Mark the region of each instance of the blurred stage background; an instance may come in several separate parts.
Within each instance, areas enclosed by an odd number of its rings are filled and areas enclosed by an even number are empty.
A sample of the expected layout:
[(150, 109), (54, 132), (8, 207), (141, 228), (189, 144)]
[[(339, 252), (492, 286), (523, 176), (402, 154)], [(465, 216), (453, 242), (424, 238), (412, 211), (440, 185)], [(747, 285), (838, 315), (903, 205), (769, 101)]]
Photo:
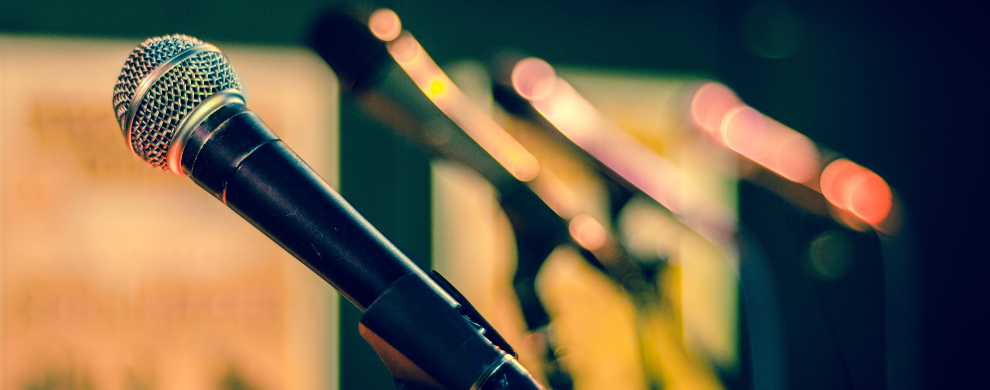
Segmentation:
[[(735, 90), (747, 104), (882, 175), (904, 200), (911, 218), (920, 295), (910, 299), (921, 309), (919, 384), (928, 389), (962, 385), (980, 377), (986, 359), (990, 269), (984, 247), (986, 208), (982, 194), (987, 175), (982, 172), (986, 127), (981, 118), (985, 96), (987, 63), (978, 53), (986, 46), (985, 13), (963, 7), (870, 2), (704, 1), (512, 1), (495, 3), (382, 1), (377, 4), (392, 8), (435, 60), (443, 66), (467, 59), (487, 61), (499, 50), (517, 49), (559, 65), (601, 76), (631, 75), (717, 79)], [(359, 313), (284, 255), (262, 256), (235, 275), (200, 269), (195, 283), (164, 279), (143, 288), (119, 287), (120, 294), (90, 289), (110, 272), (157, 276), (158, 269), (122, 270), (109, 260), (97, 266), (78, 259), (69, 282), (44, 277), (59, 274), (30, 259), (87, 256), (115, 243), (104, 237), (73, 237), (86, 232), (86, 222), (98, 223), (104, 208), (136, 208), (101, 198), (101, 193), (124, 193), (97, 175), (63, 188), (56, 177), (40, 178), (33, 188), (67, 189), (66, 198), (82, 197), (62, 231), (52, 228), (65, 218), (39, 205), (49, 222), (24, 209), (10, 210), (14, 181), (45, 160), (45, 154), (68, 148), (74, 139), (43, 138), (63, 120), (112, 132), (99, 135), (99, 149), (70, 152), (94, 158), (110, 153), (126, 162), (95, 160), (98, 174), (151, 176), (157, 173), (126, 154), (115, 125), (86, 113), (104, 106), (109, 116), (112, 82), (57, 96), (60, 87), (34, 87), (35, 105), (16, 110), (0, 99), (0, 121), (9, 121), (13, 112), (38, 112), (56, 120), (54, 125), (28, 121), (48, 144), (27, 144), (7, 134), (1, 135), (4, 202), (2, 236), (4, 317), (0, 331), (0, 386), (7, 388), (95, 388), (69, 360), (104, 359), (131, 371), (109, 388), (147, 388), (151, 382), (184, 389), (182, 381), (160, 382), (174, 368), (191, 378), (213, 374), (218, 388), (298, 388), (338, 382), (343, 389), (391, 387), (364, 341), (353, 332)], [(100, 59), (110, 67), (99, 71), (115, 76), (129, 49), (147, 37), (180, 32), (220, 45), (246, 77), (254, 108), (296, 149), (326, 156), (324, 176), (334, 183), (339, 168), (339, 190), (369, 221), (413, 258), (425, 262), (442, 256), (437, 245), (438, 197), (448, 193), (426, 157), (404, 141), (351, 115), (347, 106), (322, 113), (327, 139), (293, 141), (282, 126), (313, 113), (299, 107), (275, 107), (293, 91), (292, 84), (263, 86), (237, 58), (237, 47), (254, 59), (260, 76), (279, 68), (278, 56), (316, 61), (300, 50), (317, 14), (341, 1), (265, 2), (258, 1), (90, 2), (7, 0), (0, 3), (1, 50), (18, 50), (16, 40), (55, 36), (52, 61), (80, 60), (78, 80), (100, 66), (82, 59), (93, 52), (110, 53)], [(37, 340), (109, 337), (116, 340), (106, 356), (62, 358), (64, 349), (33, 356), (17, 348), (32, 342), (19, 335)], [(173, 333), (100, 334), (108, 329), (133, 329), (150, 320), (131, 310), (137, 302), (165, 302), (181, 320)], [(126, 365), (141, 360), (139, 344), (159, 360), (197, 348), (195, 338), (213, 340), (205, 363), (212, 374), (180, 369), (201, 363)], [(91, 318), (63, 298), (76, 296), (101, 303), (95, 310), (112, 322), (79, 331), (59, 318)], [(189, 208), (188, 215), (223, 215), (223, 207), (185, 181), (175, 191), (198, 200), (207, 209)], [(740, 213), (773, 216), (778, 204), (753, 192)], [(806, 385), (829, 368), (797, 365), (791, 386)], [(0, 91), (22, 91), (3, 73), (16, 66), (0, 51)], [(273, 245), (248, 250), (234, 243), (217, 257), (274, 252)], [(336, 109), (335, 86), (299, 87), (309, 95), (328, 90), (323, 102)], [(57, 249), (45, 248), (43, 233), (63, 234)], [(288, 323), (322, 334), (301, 341)], [(332, 318), (339, 307), (343, 335), (337, 338), (337, 325), (317, 321)], [(11, 320), (38, 317), (56, 330)], [(326, 367), (298, 368), (292, 355)], [(215, 317), (242, 319), (252, 326), (219, 323)], [(10, 291), (47, 291), (28, 300)], [(10, 258), (26, 259), (31, 266), (10, 266)], [(781, 295), (798, 294), (801, 286), (784, 287)], [(281, 319), (270, 325), (256, 320), (271, 315)], [(63, 302), (64, 309), (46, 307), (45, 300)], [(37, 374), (13, 378), (28, 366)], [(169, 224), (191, 224), (168, 214)], [(464, 209), (478, 210), (490, 206), (466, 203)], [(238, 306), (238, 299), (268, 304)], [(246, 243), (262, 237), (244, 231)], [(340, 353), (319, 354), (320, 345)], [(150, 179), (178, 183), (178, 177)], [(312, 72), (328, 71), (310, 62)], [(189, 296), (210, 297), (206, 304)]]

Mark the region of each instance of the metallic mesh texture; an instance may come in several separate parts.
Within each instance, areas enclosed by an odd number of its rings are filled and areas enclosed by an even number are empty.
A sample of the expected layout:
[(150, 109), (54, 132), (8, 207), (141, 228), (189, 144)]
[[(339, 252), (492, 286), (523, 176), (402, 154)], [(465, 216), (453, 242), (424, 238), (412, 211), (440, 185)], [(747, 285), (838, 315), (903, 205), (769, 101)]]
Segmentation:
[[(220, 91), (232, 89), (244, 90), (239, 76), (222, 53), (214, 51), (204, 51), (193, 56), (176, 65), (154, 81), (143, 97), (134, 116), (130, 132), (131, 148), (140, 157), (154, 166), (168, 171), (167, 153), (173, 137), (180, 123), (205, 99)], [(136, 75), (145, 75), (153, 70), (155, 66), (147, 66), (142, 63), (141, 67), (125, 65), (114, 92), (114, 103), (119, 123), (140, 80)], [(144, 49), (144, 58), (154, 58), (159, 66), (174, 55), (201, 42), (193, 38), (170, 36), (159, 39), (173, 43), (171, 47), (157, 45), (153, 57), (149, 48)], [(122, 101), (118, 109), (118, 95), (123, 95), (131, 94)], [(139, 52), (140, 46), (132, 55)], [(120, 87), (123, 83), (130, 86)], [(122, 126), (123, 132), (128, 130)]]
[(134, 49), (127, 59), (114, 87), (113, 98), (113, 105), (118, 123), (120, 123), (142, 78), (160, 65), (166, 62), (177, 54), (203, 42), (195, 38), (180, 34), (175, 34), (147, 39)]

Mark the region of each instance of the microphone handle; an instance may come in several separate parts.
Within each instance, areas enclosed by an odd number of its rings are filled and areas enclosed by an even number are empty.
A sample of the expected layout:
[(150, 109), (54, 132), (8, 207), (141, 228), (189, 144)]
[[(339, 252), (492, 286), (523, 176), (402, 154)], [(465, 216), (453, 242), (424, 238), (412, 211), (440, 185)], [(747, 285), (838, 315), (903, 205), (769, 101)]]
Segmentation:
[(230, 104), (218, 110), (193, 129), (184, 146), (181, 166), (193, 180), (263, 232), (333, 286), (364, 312), (394, 281), (407, 274), (418, 273), (423, 280), (430, 280), (419, 268), (384, 237), (268, 128), (258, 116), (240, 104)]

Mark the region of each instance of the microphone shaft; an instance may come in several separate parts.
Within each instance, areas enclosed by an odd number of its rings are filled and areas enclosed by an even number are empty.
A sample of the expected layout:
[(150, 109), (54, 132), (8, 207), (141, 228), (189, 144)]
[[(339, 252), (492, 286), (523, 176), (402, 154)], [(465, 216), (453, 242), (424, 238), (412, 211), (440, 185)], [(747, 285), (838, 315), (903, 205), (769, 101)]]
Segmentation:
[[(220, 109), (193, 130), (185, 146), (181, 165), (196, 183), (211, 193), (327, 281), (364, 312), (394, 281), (407, 274), (415, 273), (432, 285), (430, 278), (383, 236), (268, 128), (257, 115), (241, 105), (229, 105)], [(455, 306), (452, 299), (443, 294)]]

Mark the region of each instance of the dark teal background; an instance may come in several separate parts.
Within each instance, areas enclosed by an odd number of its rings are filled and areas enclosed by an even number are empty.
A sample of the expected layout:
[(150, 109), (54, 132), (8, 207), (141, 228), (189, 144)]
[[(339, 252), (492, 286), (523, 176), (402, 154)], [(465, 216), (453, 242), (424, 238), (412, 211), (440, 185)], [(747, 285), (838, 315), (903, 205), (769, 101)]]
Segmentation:
[[(929, 4), (838, 1), (787, 2), (801, 25), (801, 42), (792, 56), (778, 59), (761, 58), (748, 47), (741, 25), (753, 1), (706, 0), (698, 1), (510, 1), (494, 2), (428, 1), (386, 1), (439, 63), (470, 57), (485, 60), (498, 49), (514, 48), (543, 57), (550, 63), (668, 73), (685, 73), (716, 78), (734, 88), (747, 103), (884, 176), (906, 201), (916, 229), (915, 253), (920, 260), (924, 344), (921, 379), (925, 387), (942, 388), (968, 384), (986, 370), (990, 262), (987, 253), (986, 158), (987, 152), (986, 13), (973, 8)], [(314, 15), (337, 2), (307, 0), (291, 2), (241, 1), (131, 1), (1, 0), (0, 33), (129, 38), (136, 44), (146, 37), (179, 32), (214, 42), (243, 42), (273, 44), (302, 44)], [(430, 259), (429, 168), (426, 158), (402, 142), (343, 108), (341, 136), (341, 192), (390, 239), (416, 259)], [(363, 369), (373, 357), (353, 330), (359, 313), (349, 307), (343, 313), (346, 334), (342, 337), (342, 379), (345, 389), (379, 388), (363, 381), (370, 376), (384, 387), (383, 378)]]

